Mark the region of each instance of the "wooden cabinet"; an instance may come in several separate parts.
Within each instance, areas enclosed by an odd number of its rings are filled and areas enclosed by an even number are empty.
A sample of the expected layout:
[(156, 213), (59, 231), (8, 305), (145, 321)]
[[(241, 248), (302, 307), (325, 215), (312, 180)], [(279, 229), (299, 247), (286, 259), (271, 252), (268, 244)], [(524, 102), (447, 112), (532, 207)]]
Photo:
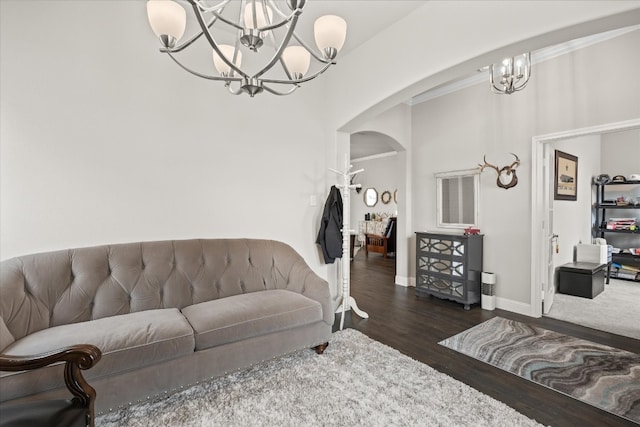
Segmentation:
[(465, 235), (445, 233), (416, 232), (416, 295), (431, 295), (441, 298), (450, 299), (464, 304), (465, 311), (469, 309), (471, 304), (480, 302), (481, 294), (481, 276), (483, 265), (483, 235)]

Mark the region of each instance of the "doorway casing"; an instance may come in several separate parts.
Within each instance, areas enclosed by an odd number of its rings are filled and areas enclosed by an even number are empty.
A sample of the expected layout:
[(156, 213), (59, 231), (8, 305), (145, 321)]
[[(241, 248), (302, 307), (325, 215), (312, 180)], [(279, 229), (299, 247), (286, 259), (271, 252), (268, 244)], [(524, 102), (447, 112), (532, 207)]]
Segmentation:
[(547, 214), (551, 202), (549, 192), (545, 192), (545, 185), (552, 171), (545, 167), (544, 149), (546, 144), (562, 140), (585, 136), (609, 133), (636, 129), (640, 129), (640, 118), (630, 120), (565, 131), (532, 137), (531, 176), (532, 188), (531, 249), (532, 258), (531, 279), (531, 317), (541, 317), (543, 313), (543, 294), (548, 261), (547, 239), (548, 231)]

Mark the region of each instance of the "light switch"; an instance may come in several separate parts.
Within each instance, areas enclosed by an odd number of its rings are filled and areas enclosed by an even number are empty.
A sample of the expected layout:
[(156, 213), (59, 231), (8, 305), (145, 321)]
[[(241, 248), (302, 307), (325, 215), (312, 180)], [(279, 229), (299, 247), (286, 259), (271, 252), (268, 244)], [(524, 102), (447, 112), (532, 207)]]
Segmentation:
[(310, 206), (314, 207), (317, 206), (317, 196), (315, 195), (311, 195), (309, 200)]

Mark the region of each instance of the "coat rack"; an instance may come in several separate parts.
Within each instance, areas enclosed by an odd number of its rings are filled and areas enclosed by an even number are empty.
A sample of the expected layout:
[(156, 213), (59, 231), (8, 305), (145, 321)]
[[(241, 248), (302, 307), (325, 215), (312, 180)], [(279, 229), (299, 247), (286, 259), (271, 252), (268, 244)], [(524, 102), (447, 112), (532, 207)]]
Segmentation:
[[(328, 169), (342, 177), (342, 184), (335, 186), (341, 190), (343, 201), (343, 206), (342, 249), (342, 263), (341, 267), (342, 285), (342, 301), (338, 311), (341, 311), (340, 330), (343, 330), (345, 311), (349, 309), (353, 310), (358, 316), (365, 319), (369, 317), (367, 313), (359, 309), (355, 300), (350, 294), (350, 239), (351, 231), (349, 227), (350, 213), (350, 190), (361, 187), (361, 184), (351, 184), (351, 177), (356, 174), (365, 170), (363, 169), (355, 171), (350, 171), (353, 165), (348, 165), (346, 172), (342, 172), (332, 169)], [(346, 158), (344, 163), (348, 164)]]

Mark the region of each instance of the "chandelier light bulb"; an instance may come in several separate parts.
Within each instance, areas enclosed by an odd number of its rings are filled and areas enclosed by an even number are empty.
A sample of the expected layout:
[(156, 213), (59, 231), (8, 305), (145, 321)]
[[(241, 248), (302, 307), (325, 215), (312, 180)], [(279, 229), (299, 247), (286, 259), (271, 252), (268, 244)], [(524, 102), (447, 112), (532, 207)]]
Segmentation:
[(283, 53), (282, 58), (285, 63), (287, 68), (294, 79), (301, 79), (307, 72), (309, 70), (311, 57), (309, 52), (304, 47), (298, 46), (288, 46)]
[[(245, 7), (244, 15), (244, 19), (245, 27), (249, 29), (257, 29), (268, 25), (272, 22), (273, 13), (270, 7), (266, 6), (260, 1), (248, 1)], [(254, 25), (254, 3), (255, 5), (255, 24), (258, 25)], [(265, 8), (266, 7), (267, 14), (265, 18)]]
[(340, 49), (342, 48), (346, 38), (347, 24), (343, 18), (333, 15), (326, 15), (317, 19), (314, 24), (314, 34), (316, 43), (318, 47), (323, 53), (327, 59), (334, 59)]
[[(238, 50), (235, 62), (233, 61), (235, 48), (230, 45), (220, 45), (219, 48), (225, 57), (237, 67), (240, 68), (242, 59), (242, 52)], [(226, 63), (222, 59), (214, 49), (213, 54), (213, 59), (214, 65), (217, 71), (223, 76), (227, 76), (231, 75), (232, 70), (230, 66)]]
[(160, 39), (165, 47), (172, 48), (176, 43), (184, 34), (186, 25), (186, 11), (181, 5), (171, 0), (149, 0), (147, 3), (147, 13), (150, 24), (154, 32)]
[(261, 1), (252, 0), (247, 2), (244, 11), (244, 28), (240, 40), (242, 44), (251, 50), (257, 52), (264, 42), (264, 38), (269, 34), (269, 31), (259, 31), (258, 29), (272, 24), (273, 13), (270, 7), (264, 5)]
[(515, 70), (514, 72), (519, 79), (523, 78), (526, 76), (527, 72), (526, 62), (527, 60), (526, 56), (522, 55), (516, 60)]

